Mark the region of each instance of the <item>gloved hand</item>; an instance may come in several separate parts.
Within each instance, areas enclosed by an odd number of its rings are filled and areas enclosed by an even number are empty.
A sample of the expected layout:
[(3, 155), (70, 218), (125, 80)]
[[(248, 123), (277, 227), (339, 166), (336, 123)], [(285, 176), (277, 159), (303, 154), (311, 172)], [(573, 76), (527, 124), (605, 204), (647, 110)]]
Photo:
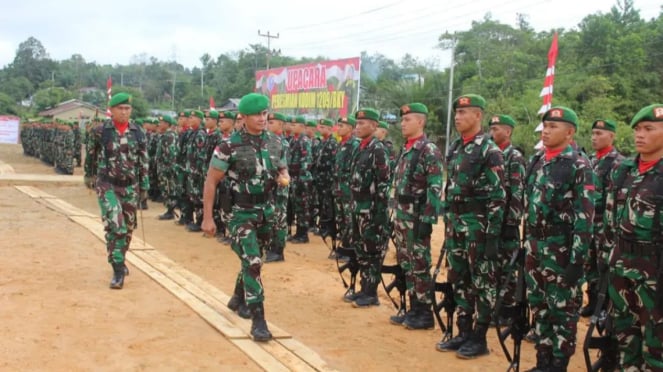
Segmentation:
[(488, 235), (486, 237), (484, 254), (487, 260), (496, 261), (499, 257), (499, 249), (500, 239), (496, 236)]
[(565, 283), (570, 286), (576, 286), (584, 274), (583, 265), (582, 263), (571, 263), (566, 267), (565, 271), (562, 276)]
[(423, 240), (430, 237), (432, 233), (432, 224), (428, 223), (425, 223), (421, 222), (418, 227), (418, 234), (417, 239), (419, 240)]
[(84, 178), (84, 182), (85, 186), (89, 189), (94, 189), (96, 181), (96, 176), (85, 176)]
[(140, 190), (139, 201), (142, 202), (146, 201), (148, 198), (148, 191), (146, 190)]

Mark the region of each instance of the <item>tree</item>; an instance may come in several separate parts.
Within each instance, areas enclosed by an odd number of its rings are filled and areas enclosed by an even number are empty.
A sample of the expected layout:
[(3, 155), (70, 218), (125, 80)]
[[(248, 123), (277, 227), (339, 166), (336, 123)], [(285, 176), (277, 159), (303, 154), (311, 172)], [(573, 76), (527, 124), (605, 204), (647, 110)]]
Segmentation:
[(13, 61), (8, 67), (11, 72), (11, 76), (16, 77), (26, 77), (32, 84), (33, 88), (37, 86), (44, 81), (50, 78), (55, 70), (56, 66), (55, 62), (50, 59), (45, 49), (39, 40), (33, 37), (29, 37), (28, 39), (20, 44), (17, 50), (16, 55)]
[(41, 89), (36, 92), (33, 97), (33, 101), (37, 111), (41, 111), (48, 108), (56, 106), (58, 104), (76, 97), (74, 93), (69, 91), (62, 87), (56, 87), (54, 88), (49, 88)]
[(18, 115), (19, 111), (17, 106), (13, 98), (6, 93), (0, 92), (0, 115), (8, 114), (13, 115)]

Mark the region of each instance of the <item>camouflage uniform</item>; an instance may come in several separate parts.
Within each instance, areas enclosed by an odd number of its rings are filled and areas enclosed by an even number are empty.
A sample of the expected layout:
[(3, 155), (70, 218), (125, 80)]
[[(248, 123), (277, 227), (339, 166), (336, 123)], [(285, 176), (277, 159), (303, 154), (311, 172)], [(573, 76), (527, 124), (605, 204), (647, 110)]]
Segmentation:
[[(147, 132), (148, 149), (149, 167), (149, 176), (151, 184), (150, 187), (150, 196), (153, 201), (156, 201), (162, 198), (162, 191), (163, 189), (159, 187), (159, 178), (157, 172), (158, 165), (157, 150), (159, 146), (160, 138), (160, 134), (151, 130), (150, 132)], [(154, 124), (156, 122), (151, 122)]]
[(293, 205), (293, 210), (297, 226), (297, 232), (296, 236), (307, 238), (308, 230), (308, 226), (310, 219), (310, 192), (312, 181), (312, 176), (310, 171), (312, 160), (311, 140), (303, 134), (293, 138), (290, 145), (288, 166), (289, 168), (289, 173), (292, 178), (292, 185), (290, 192)]
[(196, 224), (200, 224), (202, 220), (202, 196), (204, 180), (203, 168), (207, 168), (206, 160), (207, 156), (206, 145), (207, 135), (204, 128), (201, 127), (197, 129), (193, 129), (188, 141), (186, 151), (186, 172), (187, 176), (186, 193), (193, 207)]
[(74, 141), (72, 151), (73, 149), (73, 157), (76, 162), (76, 167), (81, 167), (81, 148), (82, 142), (81, 129), (79, 124), (80, 123), (76, 122), (72, 129), (74, 136)]
[(356, 306), (367, 306), (377, 304), (377, 287), (381, 278), (381, 266), (386, 246), (385, 242), (386, 236), (383, 231), (388, 221), (387, 202), (388, 184), (390, 175), (386, 152), (381, 142), (372, 136), (362, 142), (354, 154), (351, 171), (350, 188), (352, 195), (352, 240), (360, 270), (361, 284), (361, 290), (353, 301)]
[(232, 216), (229, 222), (229, 228), (232, 239), (231, 247), (241, 260), (241, 270), (237, 277), (236, 293), (243, 288), (245, 301), (249, 305), (264, 302), (264, 295), (260, 274), (262, 263), (261, 257), (264, 250), (268, 248), (271, 237), (271, 226), (274, 210), (273, 190), (277, 185), (278, 171), (286, 167), (285, 149), (278, 137), (267, 131), (258, 136), (254, 136), (243, 130), (233, 133), (228, 141), (221, 142), (214, 153), (210, 166), (224, 172), (231, 181), (234, 201)]
[(334, 209), (333, 188), (335, 177), (334, 170), (335, 158), (338, 147), (338, 141), (332, 135), (322, 139), (317, 154), (316, 152), (315, 163), (316, 174), (314, 179), (314, 183), (317, 190), (317, 194), (319, 203), (319, 215), (321, 231), (321, 235), (329, 233), (334, 230)]
[[(193, 133), (193, 129), (186, 127), (188, 128), (183, 129), (179, 135), (179, 153), (176, 164), (177, 180), (177, 186), (178, 204), (181, 211), (181, 215), (180, 220), (175, 222), (181, 225), (186, 225), (193, 221), (193, 208), (190, 199), (188, 198), (186, 190), (188, 182), (188, 178), (186, 166), (187, 160), (187, 147), (189, 140)], [(180, 116), (188, 117), (188, 115), (183, 112)]]
[[(286, 243), (288, 229), (287, 216), (287, 212), (289, 192), (289, 186), (278, 186), (275, 191), (275, 206), (274, 221), (272, 224), (272, 242), (270, 248), (273, 252), (279, 255), (283, 259), (283, 253)], [(276, 136), (280, 138), (282, 146), (284, 150), (286, 159), (288, 158), (289, 144), (286, 138), (282, 136)]]
[(177, 133), (175, 127), (171, 126), (170, 128), (160, 135), (156, 152), (157, 166), (157, 173), (159, 180), (159, 187), (164, 197), (164, 203), (166, 207), (171, 213), (177, 206), (177, 169), (173, 166), (177, 161), (177, 157), (179, 153), (179, 142)]
[[(579, 277), (568, 279), (573, 276), (580, 276), (587, 250), (592, 238), (595, 192), (594, 176), (588, 159), (577, 152), (569, 145), (559, 155), (547, 161), (542, 151), (535, 154), (528, 166), (525, 183), (525, 217), (526, 280), (528, 287), (528, 300), (533, 313), (535, 332), (537, 339), (537, 366), (542, 358), (548, 359), (545, 364), (557, 363), (565, 369), (568, 360), (575, 351), (578, 314)], [(579, 275), (570, 273), (579, 269)]]
[(335, 209), (335, 217), (337, 229), (337, 235), (342, 247), (348, 248), (352, 247), (351, 239), (352, 235), (351, 227), (352, 225), (352, 216), (351, 201), (352, 196), (348, 180), (350, 180), (352, 176), (351, 170), (352, 160), (360, 142), (358, 138), (351, 135), (345, 140), (341, 140), (336, 153), (334, 169), (333, 175), (335, 176), (333, 193)]
[(435, 144), (431, 142), (423, 135), (412, 143), (410, 147), (404, 146), (398, 159), (395, 164), (393, 175), (393, 192), (390, 203), (394, 211), (393, 230), (398, 262), (405, 275), (406, 285), (410, 300), (411, 312), (429, 312), (432, 301), (431, 295), (431, 245), (430, 238), (432, 231), (432, 225), (437, 223), (441, 208), (441, 196), (443, 172), (442, 167), (441, 153)]
[(130, 123), (124, 134), (120, 134), (110, 119), (93, 131), (90, 146), (86, 155), (84, 171), (86, 177), (96, 177), (96, 188), (102, 219), (106, 233), (106, 243), (109, 263), (120, 264), (124, 263), (126, 252), (129, 248), (133, 230), (137, 227), (136, 212), (140, 190), (148, 190), (149, 185), (147, 147), (145, 135), (135, 124)]

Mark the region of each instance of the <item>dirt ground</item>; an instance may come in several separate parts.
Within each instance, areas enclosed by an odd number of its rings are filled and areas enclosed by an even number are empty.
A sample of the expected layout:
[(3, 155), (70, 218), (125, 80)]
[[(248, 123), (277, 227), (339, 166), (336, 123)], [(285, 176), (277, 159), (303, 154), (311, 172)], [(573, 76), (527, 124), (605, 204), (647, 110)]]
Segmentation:
[[(3, 268), (0, 278), (1, 317), (0, 370), (230, 370), (259, 370), (257, 366), (186, 306), (134, 267), (122, 291), (110, 291), (107, 286), (112, 271), (106, 263), (103, 243), (86, 230), (43, 206), (11, 187), (0, 187), (0, 255)], [(264, 265), (263, 276), (266, 294), (266, 318), (318, 353), (332, 367), (342, 371), (426, 371), (442, 367), (462, 371), (498, 371), (507, 369), (507, 362), (496, 339), (494, 328), (489, 333), (490, 356), (468, 361), (459, 359), (452, 353), (438, 353), (434, 347), (441, 335), (439, 329), (427, 331), (411, 331), (389, 324), (388, 318), (396, 312), (387, 297), (381, 292), (381, 306), (368, 309), (356, 309), (340, 300), (344, 290), (333, 260), (327, 259), (328, 250), (319, 237), (311, 235), (311, 243), (304, 245), (287, 245), (285, 262)], [(195, 233), (190, 233), (170, 221), (158, 221), (156, 217), (165, 208), (150, 201), (149, 209), (143, 212), (141, 227), (135, 233), (170, 258), (227, 293), (231, 293), (240, 262), (229, 247)], [(96, 196), (82, 186), (55, 186), (41, 185), (41, 189), (91, 213), (99, 213)], [(4, 145), (0, 146), (0, 160), (11, 165), (17, 173), (53, 173), (52, 169), (38, 160), (23, 156), (20, 145)], [(531, 344), (523, 343), (522, 365), (525, 370), (535, 363), (535, 354)], [(433, 234), (433, 250), (436, 257), (443, 240), (443, 229), (437, 225)], [(584, 371), (581, 352), (580, 347), (571, 362), (570, 371)], [(584, 339), (587, 320), (580, 320), (578, 338)], [(387, 259), (394, 260), (393, 247)], [(81, 168), (76, 168), (75, 174), (82, 174)]]

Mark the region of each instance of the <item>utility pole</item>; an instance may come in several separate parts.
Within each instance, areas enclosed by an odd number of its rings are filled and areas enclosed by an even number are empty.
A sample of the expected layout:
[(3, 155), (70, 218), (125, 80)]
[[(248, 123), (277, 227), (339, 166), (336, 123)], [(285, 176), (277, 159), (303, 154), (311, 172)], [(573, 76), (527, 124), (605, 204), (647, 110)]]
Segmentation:
[(270, 64), (271, 50), (271, 40), (272, 38), (277, 39), (279, 38), (279, 32), (275, 35), (271, 35), (269, 31), (268, 30), (267, 34), (262, 34), (259, 29), (258, 31), (258, 35), (262, 37), (266, 37), (267, 39), (267, 47), (268, 49), (267, 54), (267, 58), (266, 69), (269, 69)]
[(448, 100), (448, 108), (447, 119), (445, 151), (445, 164), (446, 162), (446, 157), (448, 154), (449, 148), (451, 120), (453, 96), (453, 79), (454, 75), (455, 55), (455, 46), (456, 42), (455, 37), (452, 41), (451, 50), (451, 59), (449, 83)]

